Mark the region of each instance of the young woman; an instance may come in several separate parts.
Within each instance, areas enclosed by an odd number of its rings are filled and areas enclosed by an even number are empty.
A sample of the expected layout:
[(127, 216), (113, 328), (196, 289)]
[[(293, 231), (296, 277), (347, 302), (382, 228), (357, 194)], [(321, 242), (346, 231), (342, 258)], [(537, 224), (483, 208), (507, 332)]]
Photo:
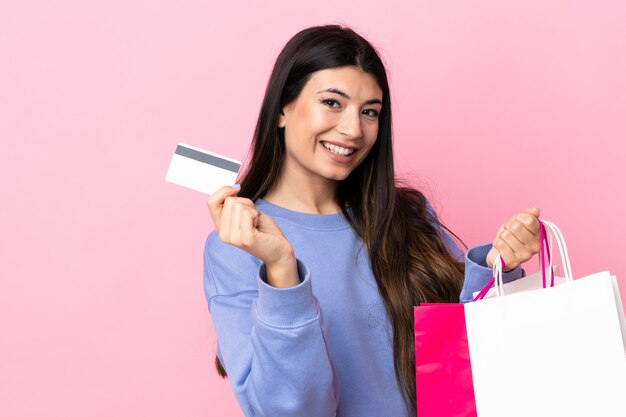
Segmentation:
[(308, 28), (296, 34), (283, 48), (272, 71), (254, 134), (252, 158), (239, 187), (223, 187), (206, 201), (216, 228), (207, 238), (204, 253), (204, 287), (218, 342), (217, 366), (223, 376), (227, 373), (235, 394), (246, 416), (351, 417), (416, 415), (413, 319), (413, 306), (423, 302), (465, 302), (491, 279), (491, 265), (499, 253), (507, 266), (506, 281), (519, 278), (525, 273), (519, 266), (539, 250), (538, 208), (518, 213), (500, 227), (492, 244), (478, 246), (463, 254), (420, 191), (396, 183), (392, 153), (392, 124), (389, 88), (384, 66), (371, 43), (350, 29), (333, 25)]

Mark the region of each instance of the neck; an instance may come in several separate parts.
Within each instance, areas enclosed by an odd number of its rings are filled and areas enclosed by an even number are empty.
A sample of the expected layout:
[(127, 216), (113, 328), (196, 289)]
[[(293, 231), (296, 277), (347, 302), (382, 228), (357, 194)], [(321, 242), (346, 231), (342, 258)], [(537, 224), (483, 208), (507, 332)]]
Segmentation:
[(341, 210), (336, 198), (337, 181), (325, 179), (291, 171), (289, 176), (280, 175), (278, 182), (273, 187), (262, 199), (274, 204), (295, 211), (313, 214), (335, 214)]

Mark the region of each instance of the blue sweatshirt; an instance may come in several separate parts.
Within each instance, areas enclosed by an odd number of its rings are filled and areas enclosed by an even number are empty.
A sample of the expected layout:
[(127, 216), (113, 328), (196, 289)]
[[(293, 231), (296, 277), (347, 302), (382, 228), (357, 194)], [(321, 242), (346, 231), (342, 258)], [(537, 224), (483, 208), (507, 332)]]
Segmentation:
[[(218, 341), (218, 356), (225, 369), (237, 399), (246, 416), (353, 417), (407, 416), (407, 410), (394, 374), (391, 326), (370, 267), (366, 248), (341, 213), (324, 215), (295, 212), (258, 199), (255, 206), (275, 221), (291, 244), (296, 255), (300, 284), (290, 288), (276, 288), (267, 284), (265, 266), (259, 259), (236, 247), (222, 242), (215, 231), (209, 233), (204, 250), (204, 289)], [(492, 270), (485, 266), (485, 258), (491, 244), (471, 248), (465, 256), (453, 239), (435, 222), (454, 255), (465, 261), (465, 279), (460, 298), (462, 302), (471, 301), (473, 292), (483, 288), (492, 276)], [(524, 276), (524, 271), (519, 267), (505, 274), (503, 280), (508, 281)]]

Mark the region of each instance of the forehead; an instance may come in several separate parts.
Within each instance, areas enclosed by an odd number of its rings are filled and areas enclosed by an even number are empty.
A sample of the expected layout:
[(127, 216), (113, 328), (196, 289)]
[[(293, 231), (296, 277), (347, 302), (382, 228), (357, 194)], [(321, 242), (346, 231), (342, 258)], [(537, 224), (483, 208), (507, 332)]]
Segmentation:
[(351, 97), (360, 101), (376, 98), (382, 100), (382, 91), (373, 75), (362, 71), (358, 67), (347, 66), (343, 67), (325, 69), (313, 72), (304, 88), (309, 93), (315, 94), (319, 91), (334, 88), (341, 90), (346, 93)]

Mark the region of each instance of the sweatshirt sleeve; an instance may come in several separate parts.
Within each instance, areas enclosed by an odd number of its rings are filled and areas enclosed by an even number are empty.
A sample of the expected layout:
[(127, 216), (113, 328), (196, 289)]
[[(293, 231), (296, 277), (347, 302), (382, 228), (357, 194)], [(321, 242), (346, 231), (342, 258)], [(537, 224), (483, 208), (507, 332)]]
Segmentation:
[[(467, 251), (464, 258), (465, 266), (465, 275), (464, 284), (460, 296), (460, 302), (464, 303), (472, 301), (474, 297), (473, 293), (483, 289), (493, 277), (493, 269), (486, 266), (486, 256), (491, 249), (493, 244), (489, 243), (476, 246)], [(507, 272), (503, 272), (502, 278), (504, 283), (518, 279), (525, 276), (525, 270), (519, 266)]]
[[(486, 257), (492, 246), (491, 242), (470, 248), (465, 254), (461, 249), (453, 238), (442, 228), (434, 210), (431, 205), (427, 202), (427, 209), (432, 220), (437, 226), (443, 238), (451, 252), (458, 260), (464, 262), (465, 266), (464, 273), (464, 283), (459, 298), (461, 303), (466, 303), (472, 301), (474, 292), (482, 290), (493, 277), (493, 273), (492, 268), (487, 267), (486, 261)], [(503, 282), (506, 283), (525, 276), (525, 270), (519, 266), (509, 271), (503, 273)]]
[(326, 337), (322, 324), (319, 305), (312, 291), (310, 271), (301, 261), (297, 260), (300, 284), (290, 288), (276, 288), (267, 284), (265, 265), (256, 258), (233, 246), (222, 243), (213, 232), (207, 239), (204, 252), (204, 287), (209, 309), (218, 340), (218, 354), (239, 404), (247, 417), (258, 416), (291, 416), (332, 417), (336, 415), (337, 401), (333, 384), (333, 371), (327, 348)]

